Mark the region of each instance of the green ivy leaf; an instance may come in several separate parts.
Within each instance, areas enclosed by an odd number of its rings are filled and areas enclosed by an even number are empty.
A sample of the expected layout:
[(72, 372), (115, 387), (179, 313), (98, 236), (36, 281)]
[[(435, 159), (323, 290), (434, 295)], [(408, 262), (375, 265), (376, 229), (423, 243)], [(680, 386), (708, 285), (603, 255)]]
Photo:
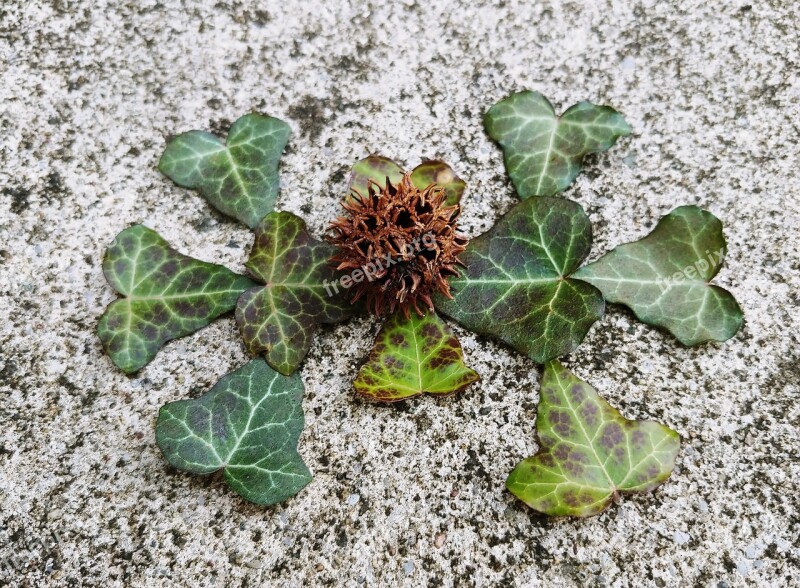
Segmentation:
[(524, 91), (512, 95), (492, 106), (485, 116), (484, 123), (489, 136), (499, 143), (504, 152), (505, 166), (520, 198), (524, 199), (532, 196), (552, 196), (564, 190), (579, 175), (584, 155), (605, 151), (612, 146), (619, 137), (629, 135), (631, 130), (623, 116), (610, 107), (597, 105), (584, 101), (572, 106), (559, 117), (548, 99), (538, 92)]
[(461, 345), (451, 329), (434, 313), (430, 312), (421, 318), (413, 313), (407, 318), (396, 312), (382, 326), (375, 345), (366, 363), (362, 366), (354, 383), (355, 388), (358, 393), (375, 400), (387, 402), (399, 401), (425, 393), (441, 395), (460, 391), (479, 379), (479, 375), (464, 364)]
[(304, 426), (302, 403), (304, 387), (299, 375), (286, 377), (270, 369), (263, 360), (256, 359), (222, 378), (214, 387), (198, 399), (171, 402), (161, 408), (156, 426), (156, 441), (168, 462), (178, 469), (197, 474), (208, 474), (224, 469), (224, 478), (232, 489), (249, 501), (263, 505), (275, 504), (295, 495), (312, 480), (312, 476), (297, 451), (297, 443)]
[[(354, 190), (363, 195), (367, 195), (367, 188), (370, 181), (374, 182), (384, 187), (387, 176), (394, 186), (399, 182), (403, 174), (403, 168), (392, 160), (382, 156), (371, 155), (354, 164), (347, 190), (348, 195)], [(446, 163), (440, 160), (431, 160), (422, 163), (412, 170), (411, 175), (412, 182), (420, 191), (433, 183), (445, 189), (447, 196), (446, 201), (448, 205), (458, 204), (466, 187), (465, 182), (455, 174), (454, 170)]]
[(474, 332), (494, 336), (540, 363), (571, 352), (582, 341), (591, 325), (604, 313), (604, 302), (600, 292), (588, 283), (569, 277), (589, 252), (591, 244), (591, 224), (580, 205), (567, 199), (542, 197), (521, 201), (491, 229), (471, 242), (460, 258), (466, 267), (461, 271), (461, 275), (450, 280), (454, 298), (450, 300), (440, 295), (433, 298), (436, 308)]
[(681, 440), (676, 432), (656, 422), (627, 420), (601, 398), (591, 386), (577, 378), (556, 361), (546, 364), (537, 416), (536, 426), (540, 447), (538, 453), (519, 463), (509, 476), (506, 483), (508, 489), (532, 508), (548, 515), (588, 516), (603, 511), (619, 493), (646, 492), (664, 482), (671, 475)]
[(622, 245), (578, 271), (575, 275), (599, 288), (608, 302), (626, 304), (643, 322), (665, 328), (685, 345), (694, 345), (711, 340), (723, 341), (733, 336), (741, 326), (743, 316), (741, 309), (730, 292), (709, 283), (721, 267), (726, 251), (721, 222), (712, 214), (695, 206), (684, 206), (676, 209), (662, 219), (648, 236), (638, 241)]
[(310, 236), (302, 219), (288, 212), (272, 212), (255, 228), (255, 240), (246, 266), (254, 278), (264, 284), (250, 289), (242, 294), (236, 307), (236, 319), (248, 350), (253, 354), (263, 353), (268, 363), (282, 374), (291, 374), (304, 359), (311, 345), (313, 335), (320, 323), (336, 323), (351, 315), (354, 309), (340, 296), (343, 292), (336, 284), (339, 275), (328, 263), (335, 250), (333, 246)]
[(266, 214), (273, 210), (279, 187), (278, 167), (281, 154), (288, 141), (291, 129), (286, 123), (276, 118), (253, 113), (241, 117), (231, 126), (227, 139), (227, 145), (210, 133), (199, 131), (191, 131), (181, 134), (169, 141), (159, 163), (159, 170), (180, 186), (196, 190), (218, 210), (254, 228)]
[(127, 373), (135, 372), (153, 359), (159, 349), (170, 340), (190, 334), (204, 326), (220, 315), (233, 309), (240, 294), (253, 285), (252, 281), (221, 266), (200, 261), (180, 254), (155, 232), (141, 225), (136, 225), (121, 232), (107, 251), (103, 261), (103, 270), (107, 280), (124, 297), (113, 302), (107, 307), (98, 324), (98, 334), (106, 351), (115, 365)]

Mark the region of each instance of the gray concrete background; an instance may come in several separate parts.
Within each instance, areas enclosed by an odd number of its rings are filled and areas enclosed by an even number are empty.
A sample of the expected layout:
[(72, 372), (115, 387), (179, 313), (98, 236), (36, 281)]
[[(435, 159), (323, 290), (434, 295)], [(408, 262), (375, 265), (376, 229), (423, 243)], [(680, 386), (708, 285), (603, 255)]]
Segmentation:
[[(798, 5), (794, 2), (569, 2), (472, 1), (270, 2), (143, 0), (5, 0), (0, 7), (0, 495), (0, 556), (7, 583), (17, 586), (467, 586), (800, 586), (798, 496), (800, 437), (798, 338), (800, 315), (798, 167), (800, 116)], [(471, 237), (481, 233), (515, 202), (499, 150), (483, 132), (481, 116), (496, 100), (525, 87), (542, 91), (562, 110), (582, 98), (612, 105), (625, 114), (635, 133), (605, 155), (589, 158), (587, 171), (565, 193), (588, 209), (596, 231), (592, 256), (647, 233), (661, 216), (680, 204), (697, 203), (724, 221), (730, 256), (716, 282), (732, 290), (745, 311), (745, 326), (731, 342), (687, 349), (618, 308), (610, 309), (567, 363), (628, 417), (658, 419), (679, 431), (684, 443), (673, 477), (652, 495), (629, 498), (588, 520), (549, 520), (533, 514), (504, 490), (503, 481), (516, 462), (537, 450), (533, 438), (539, 375), (534, 364), (502, 346), (458, 329), (468, 361), (483, 380), (454, 399), (419, 399), (394, 408), (367, 404), (354, 397), (350, 384), (378, 326), (366, 319), (323, 330), (302, 369), (307, 425), (299, 449), (316, 477), (304, 491), (278, 508), (257, 508), (232, 495), (218, 478), (198, 478), (172, 471), (159, 456), (153, 433), (158, 406), (198, 394), (247, 359), (231, 317), (167, 347), (134, 378), (121, 374), (103, 354), (94, 330), (104, 306), (115, 298), (100, 272), (101, 255), (116, 233), (137, 221), (157, 230), (182, 252), (242, 271), (251, 240), (248, 231), (216, 214), (199, 196), (170, 184), (154, 167), (169, 135), (196, 128), (222, 132), (239, 116), (254, 109), (286, 119), (295, 131), (282, 162), (279, 208), (301, 214), (318, 235), (337, 212), (351, 163), (376, 151), (412, 167), (423, 158), (444, 157), (468, 183), (462, 227)], [(21, 568), (9, 574), (10, 556)]]

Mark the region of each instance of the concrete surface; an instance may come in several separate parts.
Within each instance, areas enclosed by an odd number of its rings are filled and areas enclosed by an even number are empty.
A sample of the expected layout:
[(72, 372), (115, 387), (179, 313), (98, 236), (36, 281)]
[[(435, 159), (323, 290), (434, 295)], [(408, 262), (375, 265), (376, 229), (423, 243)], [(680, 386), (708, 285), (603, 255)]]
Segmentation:
[[(409, 1), (248, 3), (232, 0), (5, 0), (0, 7), (0, 555), (6, 584), (16, 586), (620, 586), (800, 586), (798, 495), (800, 440), (798, 341), (800, 314), (798, 173), (800, 116), (798, 5), (792, 2), (631, 2)], [(169, 345), (138, 375), (126, 378), (103, 354), (93, 329), (105, 305), (115, 297), (101, 275), (100, 256), (117, 232), (142, 220), (184, 252), (242, 271), (251, 239), (248, 231), (213, 212), (200, 197), (174, 186), (154, 169), (168, 135), (195, 128), (224, 132), (236, 117), (254, 109), (287, 119), (295, 132), (282, 164), (280, 208), (301, 214), (318, 234), (336, 214), (351, 163), (374, 151), (413, 166), (423, 158), (444, 157), (468, 181), (463, 230), (477, 236), (515, 202), (499, 152), (482, 130), (481, 115), (502, 96), (525, 87), (542, 91), (562, 110), (582, 98), (614, 105), (636, 130), (609, 153), (590, 159), (588, 170), (566, 193), (586, 207), (596, 227), (593, 255), (645, 234), (661, 216), (679, 204), (698, 203), (724, 220), (730, 253), (717, 282), (733, 291), (746, 312), (744, 329), (728, 343), (687, 349), (618, 308), (611, 309), (567, 363), (629, 418), (655, 418), (678, 430), (685, 442), (673, 478), (653, 495), (630, 498), (589, 520), (550, 520), (534, 515), (505, 491), (502, 482), (515, 463), (536, 450), (533, 435), (539, 374), (533, 364), (501, 346), (459, 330), (468, 360), (484, 380), (456, 398), (419, 400), (388, 408), (358, 401), (349, 386), (378, 326), (367, 319), (324, 330), (303, 367), (308, 425), (299, 447), (316, 478), (302, 493), (278, 508), (255, 508), (230, 493), (218, 478), (200, 479), (171, 470), (159, 456), (153, 433), (158, 406), (198, 394), (247, 359), (231, 318)]]

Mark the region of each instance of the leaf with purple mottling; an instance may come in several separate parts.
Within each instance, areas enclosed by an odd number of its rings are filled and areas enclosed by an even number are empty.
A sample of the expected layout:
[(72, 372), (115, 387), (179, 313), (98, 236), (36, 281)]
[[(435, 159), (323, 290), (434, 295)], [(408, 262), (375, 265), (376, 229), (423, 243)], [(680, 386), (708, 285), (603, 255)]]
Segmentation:
[(540, 446), (539, 452), (518, 464), (508, 478), (506, 485), (512, 493), (534, 509), (549, 515), (587, 516), (599, 513), (607, 507), (618, 494), (649, 491), (665, 481), (672, 472), (680, 443), (678, 433), (654, 421), (634, 421), (626, 419), (600, 397), (592, 387), (575, 376), (556, 361), (546, 364), (542, 385), (536, 425)]
[(103, 260), (103, 270), (107, 280), (124, 297), (114, 301), (107, 307), (98, 324), (98, 334), (106, 351), (116, 366), (127, 373), (135, 372), (151, 361), (161, 347), (170, 340), (188, 335), (205, 326), (218, 316), (233, 309), (240, 294), (254, 284), (247, 277), (234, 273), (222, 266), (197, 260), (179, 253), (154, 231), (142, 225), (136, 225), (121, 232), (109, 248)]
[(413, 313), (407, 318), (400, 313), (394, 313), (383, 325), (367, 362), (360, 370), (354, 385), (357, 392), (374, 400), (392, 402), (406, 399), (425, 393), (440, 395), (458, 392), (479, 379), (479, 375), (464, 364), (462, 349), (458, 340), (450, 328), (434, 313), (430, 312), (421, 318)]
[(487, 232), (471, 241), (459, 257), (465, 266), (456, 277), (450, 279), (453, 299), (437, 294), (434, 298), (435, 308), (471, 331), (496, 337), (540, 363), (568, 354), (579, 345), (594, 322), (604, 313), (604, 302), (600, 293), (595, 287), (572, 276), (591, 247), (591, 223), (579, 204), (563, 198), (539, 197), (519, 202)]
[(255, 240), (246, 266), (254, 278), (263, 284), (249, 289), (240, 296), (236, 308), (236, 319), (249, 352), (253, 354), (263, 353), (270, 366), (286, 375), (291, 374), (304, 359), (311, 345), (313, 336), (319, 324), (340, 322), (352, 314), (354, 308), (345, 301), (334, 285), (340, 275), (330, 267), (329, 260), (334, 252), (333, 246), (311, 237), (302, 219), (288, 212), (272, 212), (255, 228)]

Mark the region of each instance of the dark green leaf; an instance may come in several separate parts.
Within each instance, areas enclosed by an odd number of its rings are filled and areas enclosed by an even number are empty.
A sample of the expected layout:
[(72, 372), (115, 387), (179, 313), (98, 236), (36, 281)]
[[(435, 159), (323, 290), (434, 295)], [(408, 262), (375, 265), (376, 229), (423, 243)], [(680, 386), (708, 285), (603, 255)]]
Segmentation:
[(106, 351), (117, 366), (127, 373), (135, 372), (149, 362), (167, 341), (190, 334), (204, 326), (218, 316), (233, 309), (239, 294), (253, 285), (252, 281), (221, 266), (200, 261), (180, 254), (155, 232), (141, 225), (136, 225), (120, 233), (106, 253), (103, 263), (103, 271), (109, 283), (125, 297), (112, 302), (101, 317), (98, 327), (98, 333)]
[(343, 299), (344, 290), (335, 283), (340, 275), (330, 267), (329, 260), (335, 251), (332, 246), (310, 236), (302, 219), (288, 212), (273, 212), (264, 218), (255, 230), (255, 239), (247, 266), (253, 276), (265, 285), (249, 289), (240, 297), (236, 309), (236, 317), (248, 350), (253, 354), (263, 353), (268, 363), (283, 374), (290, 374), (299, 366), (309, 349), (318, 324), (339, 322), (352, 314), (352, 306)]
[(479, 375), (464, 364), (462, 349), (458, 340), (449, 327), (435, 313), (429, 312), (422, 318), (413, 313), (407, 319), (400, 313), (394, 314), (384, 323), (367, 362), (360, 370), (354, 385), (357, 392), (372, 399), (387, 402), (399, 401), (425, 393), (438, 394), (449, 394), (462, 390), (479, 379)]
[(286, 123), (276, 118), (255, 114), (248, 114), (238, 119), (231, 127), (225, 144), (214, 135), (200, 131), (190, 131), (179, 135), (169, 142), (159, 164), (159, 170), (180, 186), (196, 190), (218, 210), (254, 228), (266, 214), (273, 210), (279, 187), (278, 167), (281, 154), (288, 141), (290, 128)]
[(196, 474), (209, 474), (222, 469), (225, 479), (232, 489), (251, 502), (264, 505), (275, 504), (295, 495), (311, 481), (311, 474), (297, 451), (297, 443), (304, 426), (302, 403), (304, 388), (299, 375), (286, 377), (270, 369), (262, 359), (256, 359), (224, 377), (210, 390), (200, 398), (169, 403), (161, 408), (156, 427), (156, 441), (168, 462), (176, 468)]
[(577, 378), (555, 360), (546, 365), (537, 417), (536, 428), (540, 446), (538, 453), (517, 465), (508, 478), (506, 488), (532, 508), (549, 515), (589, 516), (603, 511), (619, 493), (646, 492), (664, 482), (671, 475), (681, 440), (676, 432), (656, 422), (627, 420), (601, 398), (591, 386)]
[(587, 216), (578, 204), (567, 199), (541, 197), (520, 202), (488, 232), (471, 241), (460, 258), (466, 266), (459, 276), (450, 281), (455, 299), (449, 300), (440, 295), (434, 301), (437, 309), (453, 318), (463, 326), (475, 332), (494, 336), (541, 363), (570, 352), (582, 341), (590, 327), (603, 313), (604, 303), (600, 292), (588, 283), (569, 277), (588, 253), (591, 243), (591, 227)]
[(644, 322), (664, 328), (686, 345), (694, 345), (711, 340), (723, 341), (733, 336), (741, 326), (742, 311), (731, 293), (709, 283), (721, 267), (726, 250), (721, 223), (714, 215), (695, 206), (684, 206), (676, 209), (662, 219), (648, 236), (638, 241), (622, 245), (580, 270), (575, 275), (599, 288), (608, 302), (625, 304)]
[(553, 106), (545, 97), (537, 92), (525, 91), (510, 96), (494, 105), (487, 113), (484, 121), (487, 132), (503, 149), (506, 169), (520, 198), (524, 199), (532, 196), (552, 196), (564, 190), (579, 175), (584, 155), (605, 151), (613, 146), (618, 138), (630, 134), (630, 127), (621, 115), (610, 107), (595, 105), (585, 101), (572, 106), (559, 117), (555, 113)]

